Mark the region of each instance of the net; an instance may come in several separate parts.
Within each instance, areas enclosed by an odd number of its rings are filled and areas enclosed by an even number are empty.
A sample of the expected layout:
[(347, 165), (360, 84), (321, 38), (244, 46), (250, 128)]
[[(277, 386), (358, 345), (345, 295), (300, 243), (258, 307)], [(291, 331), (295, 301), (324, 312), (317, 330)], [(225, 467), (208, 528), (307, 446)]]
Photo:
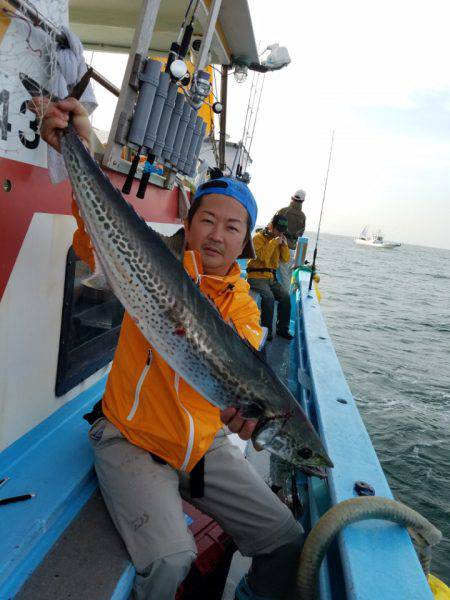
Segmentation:
[[(15, 10), (11, 4), (0, 0), (0, 156), (25, 160), (38, 164), (46, 163), (46, 154), (39, 133), (40, 121), (46, 107), (43, 90), (51, 90), (57, 67), (58, 56), (57, 30), (46, 32), (41, 29), (39, 20), (51, 15), (52, 22), (58, 29), (67, 22), (67, 0), (42, 0), (34, 5), (36, 9), (34, 20)], [(21, 80), (21, 74), (31, 77), (37, 84), (38, 113), (37, 117), (29, 108), (30, 93), (26, 90)]]

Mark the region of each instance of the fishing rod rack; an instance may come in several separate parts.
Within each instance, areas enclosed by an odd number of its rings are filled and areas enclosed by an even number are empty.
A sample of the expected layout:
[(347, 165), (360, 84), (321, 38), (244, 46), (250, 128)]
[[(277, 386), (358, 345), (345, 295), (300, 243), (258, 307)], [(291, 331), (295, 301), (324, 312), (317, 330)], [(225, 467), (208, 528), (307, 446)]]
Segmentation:
[[(184, 177), (194, 177), (203, 140), (207, 131), (207, 125), (197, 112), (203, 104), (209, 105), (213, 113), (220, 114), (220, 139), (216, 162), (222, 171), (226, 171), (225, 147), (227, 80), (229, 69), (233, 66), (247, 72), (248, 69), (262, 73), (282, 68), (290, 62), (287, 50), (275, 44), (266, 48), (272, 52), (262, 64), (232, 55), (216, 29), (222, 0), (190, 0), (177, 41), (172, 42), (165, 68), (161, 62), (149, 57), (150, 45), (162, 0), (142, 0), (121, 90), (116, 87), (93, 68), (88, 68), (89, 76), (119, 98), (105, 150), (101, 159), (104, 167), (128, 175), (122, 192), (130, 193), (134, 179), (141, 179), (137, 196), (143, 197), (152, 172), (162, 176), (153, 176), (152, 183), (170, 189)], [(61, 47), (69, 46), (65, 33), (57, 28), (28, 0), (5, 0), (4, 7), (12, 7), (31, 24), (42, 29)], [(209, 103), (207, 99), (213, 90), (207, 68), (211, 48), (222, 67), (220, 102)], [(184, 59), (192, 38), (194, 18), (203, 32), (191, 43), (197, 54), (194, 73), (188, 78)], [(236, 174), (244, 180), (248, 157), (242, 165), (245, 149), (241, 148)], [(143, 170), (139, 169), (141, 158), (145, 158)], [(155, 169), (155, 160), (163, 169)]]
[[(138, 151), (136, 156), (146, 152), (148, 157), (144, 167), (143, 176), (152, 170), (151, 166), (156, 160), (173, 171), (191, 177), (195, 174), (197, 162), (207, 125), (205, 121), (198, 114), (198, 109), (185, 94), (180, 92), (180, 85), (167, 70), (161, 70), (163, 65), (158, 59), (144, 59), (143, 68), (139, 75), (139, 87), (136, 103), (124, 144)], [(130, 177), (125, 183), (123, 191), (129, 193), (136, 169), (130, 171)], [(139, 197), (143, 197), (146, 189), (140, 189)], [(115, 139), (120, 143), (124, 141), (121, 137)], [(209, 81), (206, 85), (209, 91)]]
[[(123, 193), (130, 193), (135, 177), (139, 177), (138, 168), (141, 155), (146, 156), (137, 196), (143, 198), (151, 173), (156, 171), (154, 164), (158, 163), (165, 168), (164, 187), (171, 188), (179, 176), (194, 177), (201, 148), (207, 129), (207, 124), (198, 112), (211, 92), (210, 76), (206, 69), (213, 36), (217, 38), (216, 25), (222, 0), (212, 0), (208, 13), (202, 20), (203, 37), (194, 41), (198, 53), (194, 72), (187, 88), (185, 72), (176, 73), (176, 62), (180, 66), (188, 49), (190, 38), (186, 33), (192, 24), (196, 8), (200, 4), (202, 11), (204, 7), (203, 2), (196, 2), (191, 17), (191, 23), (184, 28), (184, 35), (180, 33), (179, 39), (172, 45), (166, 65), (152, 58), (147, 58), (161, 0), (144, 0), (138, 19), (122, 86), (103, 162), (105, 167), (128, 174), (122, 189)], [(131, 164), (122, 158), (124, 146), (130, 149), (136, 154)], [(216, 103), (210, 108), (218, 114), (222, 107)]]

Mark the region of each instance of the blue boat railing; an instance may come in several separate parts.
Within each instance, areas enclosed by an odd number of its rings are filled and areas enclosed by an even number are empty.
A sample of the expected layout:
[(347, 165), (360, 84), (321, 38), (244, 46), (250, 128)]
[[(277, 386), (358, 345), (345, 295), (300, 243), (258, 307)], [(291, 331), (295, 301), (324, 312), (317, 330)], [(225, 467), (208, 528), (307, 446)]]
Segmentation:
[(77, 515), (97, 487), (97, 480), (94, 472), (92, 451), (87, 440), (88, 425), (82, 417), (103, 394), (106, 377), (66, 404), (14, 443), (0, 454), (0, 472), (10, 478), (4, 489), (4, 495), (12, 496), (24, 493), (35, 493), (36, 497), (30, 500), (1, 507), (0, 526), (0, 598), (13, 598), (62, 533)]
[[(297, 374), (297, 396), (318, 429), (329, 455), (334, 463), (326, 481), (309, 479), (310, 518), (312, 526), (330, 506), (356, 496), (354, 489), (355, 481), (365, 481), (372, 485), (377, 496), (393, 498), (391, 491), (340, 365), (327, 329), (315, 292), (308, 293), (309, 273), (298, 271), (295, 277), (295, 313), (296, 331), (295, 348), (291, 361), (291, 386)], [(350, 525), (341, 532), (334, 548), (329, 552), (328, 563), (323, 565), (320, 578), (320, 600), (343, 598), (350, 600), (419, 600), (434, 599), (422, 570), (411, 540), (405, 528), (383, 520), (373, 520)], [(299, 475), (299, 486), (304, 481)]]

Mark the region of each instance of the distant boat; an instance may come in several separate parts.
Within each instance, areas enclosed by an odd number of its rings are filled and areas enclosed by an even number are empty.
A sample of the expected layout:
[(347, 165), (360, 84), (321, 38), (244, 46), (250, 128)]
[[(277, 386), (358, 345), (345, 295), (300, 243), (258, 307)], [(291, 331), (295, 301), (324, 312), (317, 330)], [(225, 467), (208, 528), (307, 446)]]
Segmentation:
[(368, 226), (366, 226), (361, 232), (358, 237), (354, 239), (355, 243), (360, 245), (373, 247), (379, 249), (392, 249), (401, 246), (401, 244), (397, 242), (384, 241), (383, 236), (380, 231), (376, 234), (369, 235)]

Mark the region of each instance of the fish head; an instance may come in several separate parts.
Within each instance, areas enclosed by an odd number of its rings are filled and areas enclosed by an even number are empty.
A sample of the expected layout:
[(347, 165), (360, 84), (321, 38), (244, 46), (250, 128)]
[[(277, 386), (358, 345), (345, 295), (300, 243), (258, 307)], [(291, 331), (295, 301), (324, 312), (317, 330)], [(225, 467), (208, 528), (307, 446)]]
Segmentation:
[(299, 468), (314, 468), (333, 467), (333, 464), (326, 451), (323, 444), (311, 423), (297, 404), (289, 414), (284, 416), (263, 420), (256, 429), (253, 438), (253, 442), (258, 449), (265, 449), (280, 457), (285, 461)]

